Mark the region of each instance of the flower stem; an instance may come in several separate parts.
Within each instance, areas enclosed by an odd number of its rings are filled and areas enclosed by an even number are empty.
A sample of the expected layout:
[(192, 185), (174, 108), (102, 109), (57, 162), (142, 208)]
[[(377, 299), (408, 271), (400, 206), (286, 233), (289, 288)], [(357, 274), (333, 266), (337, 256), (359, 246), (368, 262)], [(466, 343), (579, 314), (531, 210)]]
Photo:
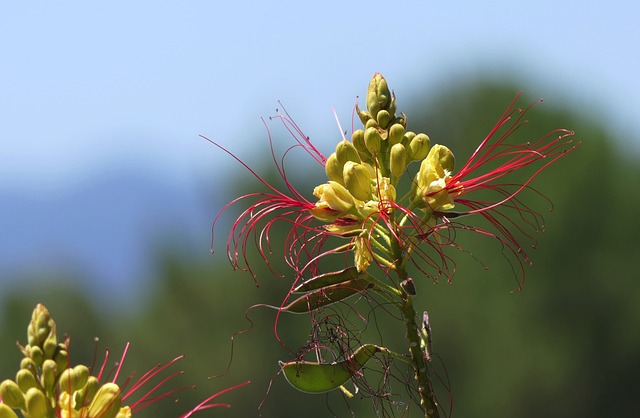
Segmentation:
[[(423, 350), (423, 346), (427, 343), (422, 341), (421, 334), (416, 320), (417, 316), (412, 301), (412, 296), (403, 291), (402, 302), (399, 308), (406, 326), (406, 335), (409, 345), (409, 350), (418, 386), (418, 391), (420, 399), (420, 405), (423, 410), (425, 418), (439, 418), (438, 404), (433, 389)], [(404, 268), (399, 268), (397, 271), (400, 281), (404, 280), (408, 278), (408, 274)], [(404, 263), (397, 263), (401, 266)]]

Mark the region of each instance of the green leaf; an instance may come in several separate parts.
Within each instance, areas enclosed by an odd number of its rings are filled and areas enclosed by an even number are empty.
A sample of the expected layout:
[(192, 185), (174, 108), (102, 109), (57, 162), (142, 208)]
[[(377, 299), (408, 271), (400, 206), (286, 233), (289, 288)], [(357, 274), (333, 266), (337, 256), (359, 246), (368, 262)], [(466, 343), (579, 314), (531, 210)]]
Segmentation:
[(312, 393), (324, 393), (335, 389), (339, 387), (349, 380), (356, 373), (378, 352), (383, 349), (373, 344), (365, 344), (357, 349), (352, 356), (343, 361), (329, 364), (317, 363), (305, 361), (297, 361), (285, 363), (280, 362), (284, 375), (288, 382), (295, 388), (303, 392)]

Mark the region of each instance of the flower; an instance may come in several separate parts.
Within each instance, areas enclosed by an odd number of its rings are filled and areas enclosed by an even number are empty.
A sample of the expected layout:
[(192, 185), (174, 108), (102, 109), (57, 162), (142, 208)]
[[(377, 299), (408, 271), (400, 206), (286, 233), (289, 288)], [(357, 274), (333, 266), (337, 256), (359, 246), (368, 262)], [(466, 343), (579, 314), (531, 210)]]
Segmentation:
[[(28, 345), (20, 347), (24, 355), (15, 380), (6, 379), (0, 385), (0, 418), (18, 418), (17, 409), (25, 418), (130, 418), (151, 404), (161, 399), (168, 398), (172, 399), (177, 392), (194, 387), (178, 387), (162, 392), (161, 388), (176, 376), (184, 372), (178, 371), (161, 378), (162, 373), (184, 356), (179, 356), (165, 364), (159, 364), (148, 371), (135, 381), (132, 374), (122, 382), (117, 383), (129, 346), (128, 342), (114, 371), (105, 372), (109, 359), (109, 350), (107, 350), (104, 360), (99, 370), (94, 374), (92, 369), (82, 364), (71, 367), (68, 361), (69, 339), (57, 344), (56, 326), (45, 305), (38, 304), (34, 310), (28, 329)], [(211, 404), (211, 400), (228, 391), (250, 383), (246, 382), (212, 395), (179, 418), (187, 418), (199, 411), (219, 406), (229, 406), (225, 404)], [(152, 385), (144, 394), (138, 393), (148, 385)], [(153, 382), (155, 378), (160, 378), (159, 382)]]
[[(272, 137), (269, 132), (273, 160), (286, 187), (285, 193), (268, 183), (247, 165), (220, 145), (214, 143), (246, 167), (270, 191), (241, 196), (223, 208), (214, 222), (232, 205), (246, 199), (256, 199), (236, 218), (227, 242), (227, 254), (236, 268), (242, 258), (245, 268), (253, 273), (248, 265), (247, 246), (250, 236), (255, 236), (261, 258), (269, 265), (267, 254), (271, 249), (269, 235), (274, 222), (283, 221), (293, 225), (285, 237), (284, 257), (296, 273), (296, 281), (308, 271), (315, 276), (319, 270), (318, 263), (321, 257), (346, 251), (353, 252), (353, 262), (361, 272), (374, 263), (386, 270), (404, 269), (407, 261), (411, 261), (428, 277), (436, 279), (444, 274), (449, 280), (456, 268), (450, 268), (451, 257), (444, 252), (447, 247), (459, 248), (454, 231), (468, 230), (498, 239), (523, 267), (530, 260), (519, 241), (523, 237), (535, 241), (527, 226), (541, 229), (542, 216), (519, 198), (521, 191), (534, 190), (529, 184), (540, 172), (575, 148), (570, 138), (575, 133), (557, 128), (536, 141), (511, 145), (507, 139), (526, 122), (524, 118), (531, 106), (523, 110), (515, 106), (517, 96), (468, 160), (456, 172), (454, 155), (445, 145), (433, 143), (427, 134), (407, 131), (405, 114), (396, 115), (396, 99), (381, 74), (375, 74), (370, 83), (366, 101), (368, 110), (363, 111), (356, 105), (355, 110), (364, 127), (353, 131), (350, 142), (343, 137), (329, 157), (325, 158), (287, 114), (277, 116), (298, 143), (291, 148), (301, 147), (325, 169), (328, 181), (315, 187), (313, 194), (317, 199), (315, 203), (293, 187), (284, 171), (284, 157), (280, 164), (275, 156)], [(401, 192), (400, 178), (410, 172), (408, 167), (413, 161), (421, 164), (410, 184), (410, 190)], [(460, 221), (464, 216), (478, 214), (488, 221), (493, 230)], [(530, 167), (534, 169), (524, 181), (504, 181), (505, 176)], [(326, 243), (333, 237), (349, 240), (331, 247)], [(484, 192), (492, 192), (495, 197), (489, 200)]]

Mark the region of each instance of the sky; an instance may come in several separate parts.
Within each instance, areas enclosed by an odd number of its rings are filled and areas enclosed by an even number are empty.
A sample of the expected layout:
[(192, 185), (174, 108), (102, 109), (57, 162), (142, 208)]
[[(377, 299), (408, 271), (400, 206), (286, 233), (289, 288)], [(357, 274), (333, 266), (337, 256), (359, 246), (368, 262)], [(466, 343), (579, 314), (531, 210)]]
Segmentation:
[(500, 1), (305, 2), (191, 1), (187, 2), (117, 1), (104, 2), (57, 1), (3, 2), (0, 14), (0, 189), (40, 196), (54, 195), (121, 168), (138, 169), (168, 183), (187, 184), (197, 177), (225, 170), (228, 159), (197, 135), (205, 134), (244, 156), (261, 147), (266, 139), (260, 117), (273, 115), (280, 100), (308, 134), (328, 150), (338, 135), (332, 108), (347, 126), (356, 96), (363, 95), (372, 73), (381, 71), (401, 98), (484, 74), (506, 77), (549, 102), (593, 112), (603, 119), (620, 139), (620, 146), (640, 150), (640, 80), (638, 5), (634, 2), (565, 1), (551, 0), (519, 3)]

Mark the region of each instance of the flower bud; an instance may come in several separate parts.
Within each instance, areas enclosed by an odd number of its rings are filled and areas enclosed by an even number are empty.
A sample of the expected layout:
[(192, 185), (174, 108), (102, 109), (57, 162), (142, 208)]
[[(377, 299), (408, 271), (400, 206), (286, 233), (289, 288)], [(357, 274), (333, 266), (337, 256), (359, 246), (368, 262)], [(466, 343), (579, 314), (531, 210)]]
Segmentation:
[(49, 416), (47, 402), (44, 394), (37, 388), (32, 388), (27, 391), (25, 396), (26, 404), (26, 410), (31, 418), (46, 418)]
[(51, 317), (46, 307), (42, 304), (38, 304), (32, 313), (32, 318), (28, 326), (27, 335), (28, 333), (28, 345), (42, 347), (46, 339), (52, 334), (55, 336), (55, 323)]
[(116, 418), (120, 410), (122, 402), (120, 390), (116, 384), (112, 383), (105, 383), (98, 391), (95, 396), (89, 407), (88, 415), (89, 417), (112, 418)]
[(428, 155), (430, 148), (430, 139), (426, 134), (420, 133), (413, 138), (410, 142), (408, 147), (407, 152), (409, 159), (415, 161), (419, 161), (423, 159)]
[(375, 73), (368, 87), (367, 100), (367, 107), (372, 116), (377, 119), (378, 112), (383, 109), (387, 109), (390, 103), (391, 95), (385, 79), (380, 73)]
[(403, 138), (405, 134), (405, 128), (402, 124), (398, 123), (394, 123), (389, 130), (388, 140), (390, 147), (396, 144), (401, 143)]
[(39, 386), (36, 379), (32, 372), (26, 369), (20, 369), (16, 375), (16, 382), (18, 386), (23, 393), (26, 393), (30, 388)]
[(380, 127), (384, 128), (385, 130), (389, 123), (392, 119), (392, 115), (386, 110), (380, 110), (377, 115), (377, 121)]
[(370, 200), (372, 196), (371, 179), (369, 171), (363, 164), (355, 163), (350, 161), (345, 164), (343, 171), (344, 184), (353, 197), (359, 200), (365, 201)]
[(100, 388), (100, 384), (98, 380), (95, 376), (89, 376), (86, 383), (82, 388), (75, 392), (75, 401), (78, 403), (87, 402), (85, 403), (91, 402)]
[(400, 177), (406, 168), (407, 164), (407, 153), (405, 147), (401, 143), (397, 143), (391, 147), (390, 154), (390, 170), (394, 177)]
[(66, 370), (69, 366), (68, 354), (66, 348), (66, 347), (63, 343), (59, 343), (56, 351), (53, 357), (53, 359), (56, 363), (58, 370)]
[(365, 130), (371, 128), (375, 128), (375, 129), (379, 128), (379, 126), (376, 120), (372, 119), (370, 119), (365, 125)]
[(365, 132), (364, 138), (365, 140), (365, 144), (368, 150), (372, 153), (376, 153), (380, 151), (381, 144), (382, 142), (382, 138), (380, 134), (376, 128), (370, 127)]
[(335, 152), (338, 162), (344, 166), (349, 160), (360, 164), (361, 160), (357, 151), (357, 150), (353, 144), (345, 140), (341, 140), (336, 147), (336, 152)]
[(327, 159), (325, 165), (325, 171), (329, 180), (335, 181), (343, 184), (342, 173), (342, 168), (344, 164), (340, 164), (337, 158), (336, 153), (332, 153)]
[(35, 377), (37, 374), (37, 367), (35, 363), (31, 358), (27, 357), (26, 357), (21, 360), (21, 361), (20, 365), (21, 369), (25, 369), (32, 373)]
[(0, 383), (0, 397), (3, 403), (12, 408), (26, 409), (25, 397), (19, 386), (11, 380), (7, 379)]
[(364, 130), (360, 129), (356, 130), (352, 133), (352, 142), (354, 146), (358, 152), (367, 152), (367, 151), (364, 139)]
[(10, 407), (5, 404), (0, 402), (0, 418), (19, 418), (17, 414)]
[(42, 370), (41, 381), (42, 386), (47, 394), (51, 393), (56, 381), (57, 375), (57, 367), (55, 361), (48, 359), (43, 362)]
[(36, 366), (41, 367), (44, 361), (44, 354), (42, 350), (39, 346), (35, 345), (32, 345), (26, 348), (30, 349), (29, 350), (29, 357), (33, 360), (36, 365)]

